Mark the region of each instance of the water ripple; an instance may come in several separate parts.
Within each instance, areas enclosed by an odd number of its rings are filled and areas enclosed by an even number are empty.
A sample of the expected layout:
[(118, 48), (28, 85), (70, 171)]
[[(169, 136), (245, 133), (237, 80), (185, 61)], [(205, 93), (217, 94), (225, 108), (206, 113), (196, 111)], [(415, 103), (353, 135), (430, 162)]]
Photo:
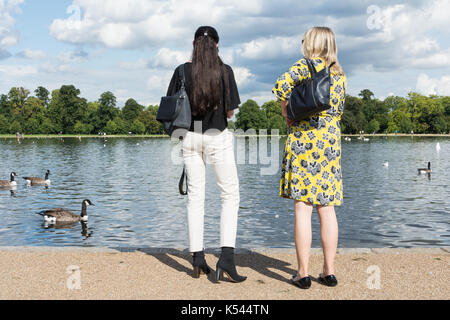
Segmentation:
[[(15, 140), (0, 141), (1, 179), (6, 179), (12, 170), (21, 175), (43, 175), (48, 168), (52, 171), (50, 187), (27, 187), (21, 180), (16, 191), (0, 190), (0, 210), (3, 220), (0, 230), (0, 246), (119, 246), (187, 247), (186, 198), (178, 194), (178, 180), (183, 166), (170, 163), (173, 144), (168, 139), (82, 139), (29, 139), (19, 145)], [(450, 138), (396, 138), (372, 138), (370, 143), (354, 142), (343, 142), (344, 206), (336, 208), (340, 229), (340, 247), (385, 247), (450, 246), (450, 189), (447, 184), (450, 179)], [(279, 172), (272, 176), (260, 176), (260, 165), (238, 165), (241, 195), (237, 247), (293, 247), (293, 201), (278, 198)], [(220, 211), (220, 193), (216, 185), (213, 171), (207, 167), (207, 190), (205, 212), (205, 246), (219, 247)], [(53, 207), (64, 207), (79, 213), (81, 208), (81, 200), (88, 198), (97, 206), (89, 208), (88, 225), (76, 224), (59, 228), (45, 226), (36, 212)], [(315, 214), (312, 219), (313, 231), (313, 246), (320, 247), (319, 219)], [(430, 160), (433, 172), (431, 177), (417, 175), (417, 168), (426, 166)], [(285, 140), (280, 139), (279, 164)], [(438, 141), (442, 146), (438, 154), (434, 147)], [(385, 161), (389, 161), (389, 168), (382, 166)]]

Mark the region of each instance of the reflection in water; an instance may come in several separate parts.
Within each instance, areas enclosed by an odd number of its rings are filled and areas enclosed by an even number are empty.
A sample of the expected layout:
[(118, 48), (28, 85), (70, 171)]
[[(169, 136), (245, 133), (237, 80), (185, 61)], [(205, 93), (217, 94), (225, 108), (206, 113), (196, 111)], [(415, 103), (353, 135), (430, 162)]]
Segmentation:
[[(19, 144), (14, 140), (0, 141), (1, 175), (9, 174), (12, 169), (22, 172), (39, 172), (50, 169), (52, 174), (52, 187), (27, 187), (25, 182), (14, 189), (0, 190), (0, 212), (3, 222), (0, 226), (0, 246), (10, 245), (58, 246), (75, 245), (96, 246), (187, 247), (186, 198), (178, 194), (178, 185), (182, 164), (174, 164), (170, 161), (174, 144), (167, 139), (142, 139), (138, 138), (118, 139), (25, 139)], [(340, 226), (340, 247), (450, 246), (450, 226), (448, 216), (450, 209), (450, 189), (447, 184), (450, 179), (450, 139), (444, 138), (374, 137), (368, 142), (342, 140), (344, 191), (344, 205), (336, 209)], [(270, 165), (238, 164), (241, 194), (237, 246), (249, 248), (260, 247), (293, 247), (293, 202), (278, 197), (280, 172), (274, 175), (260, 176), (261, 168)], [(205, 247), (219, 247), (220, 213), (220, 195), (212, 170), (208, 167), (205, 213)], [(89, 210), (89, 229), (86, 223), (42, 227), (42, 218), (34, 213), (50, 207), (68, 207), (73, 212), (79, 212), (79, 203), (88, 197), (97, 205)], [(318, 217), (313, 215), (313, 246), (320, 246)], [(417, 169), (430, 161), (434, 171), (428, 175), (417, 175)], [(280, 164), (284, 141), (283, 137), (279, 142), (278, 159)], [(239, 148), (247, 148), (247, 164), (250, 158), (248, 148), (239, 143)], [(437, 142), (441, 150), (436, 151)]]
[(70, 230), (78, 227), (78, 225), (81, 225), (81, 235), (83, 236), (83, 240), (85, 240), (92, 236), (92, 231), (90, 231), (86, 222), (58, 222), (53, 224), (46, 222), (45, 221), (42, 225), (44, 229), (53, 229), (57, 230), (70, 229)]

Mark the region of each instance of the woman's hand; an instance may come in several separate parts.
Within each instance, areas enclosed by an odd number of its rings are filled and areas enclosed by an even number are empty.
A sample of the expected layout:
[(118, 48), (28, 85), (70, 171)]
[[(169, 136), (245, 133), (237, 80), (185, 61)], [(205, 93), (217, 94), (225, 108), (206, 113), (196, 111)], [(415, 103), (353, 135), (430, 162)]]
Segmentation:
[(280, 106), (281, 104), (282, 114), (286, 121), (287, 126), (290, 127), (294, 124), (294, 121), (290, 119), (289, 118), (287, 112), (288, 101), (281, 101)]
[(227, 113), (228, 119), (231, 119), (234, 115), (234, 110), (229, 111)]

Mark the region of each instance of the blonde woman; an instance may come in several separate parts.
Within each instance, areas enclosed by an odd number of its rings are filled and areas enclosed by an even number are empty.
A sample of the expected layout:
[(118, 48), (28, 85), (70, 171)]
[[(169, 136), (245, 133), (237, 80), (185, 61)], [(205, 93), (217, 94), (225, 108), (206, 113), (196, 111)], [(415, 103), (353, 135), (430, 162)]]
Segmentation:
[[(292, 283), (303, 289), (307, 289), (312, 285), (308, 270), (309, 254), (312, 240), (311, 219), (314, 204), (316, 206), (321, 224), (321, 235), (324, 257), (323, 271), (319, 276), (319, 282), (328, 286), (337, 286), (337, 280), (335, 276), (334, 263), (338, 241), (338, 225), (334, 208), (343, 204), (343, 195), (341, 161), (341, 137), (340, 120), (343, 112), (347, 86), (347, 80), (337, 58), (337, 47), (333, 31), (326, 27), (314, 27), (305, 33), (302, 43), (304, 57), (297, 62), (285, 73), (279, 77), (274, 88), (273, 92), (281, 102), (282, 111), (289, 127), (289, 134), (286, 140), (280, 187), (280, 197), (294, 200), (295, 216), (295, 229), (294, 233), (298, 263), (298, 273), (291, 278)], [(298, 122), (291, 121), (287, 115), (288, 102), (292, 89), (303, 80), (311, 77), (305, 58), (311, 59), (313, 66), (318, 72), (326, 67), (330, 67), (332, 79), (331, 94), (331, 108), (317, 115)]]

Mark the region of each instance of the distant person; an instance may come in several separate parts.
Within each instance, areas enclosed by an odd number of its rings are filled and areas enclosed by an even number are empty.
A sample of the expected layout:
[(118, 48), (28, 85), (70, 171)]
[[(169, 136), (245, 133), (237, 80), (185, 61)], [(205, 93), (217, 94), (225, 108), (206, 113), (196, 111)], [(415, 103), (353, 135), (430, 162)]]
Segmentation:
[[(187, 173), (188, 189), (188, 223), (190, 250), (193, 254), (194, 277), (198, 277), (202, 273), (208, 274), (210, 269), (206, 262), (204, 252), (204, 234), (205, 170), (207, 160), (213, 168), (221, 195), (222, 206), (220, 228), (220, 245), (222, 249), (217, 266), (216, 275), (219, 280), (224, 273), (234, 282), (243, 282), (246, 278), (237, 273), (234, 256), (237, 228), (239, 204), (240, 200), (238, 175), (235, 161), (233, 144), (234, 140), (233, 134), (227, 128), (227, 119), (233, 118), (234, 110), (240, 105), (240, 99), (232, 68), (222, 62), (218, 54), (219, 36), (214, 27), (204, 26), (197, 29), (194, 37), (192, 61), (184, 64), (186, 83), (186, 91), (190, 100), (193, 121), (190, 130), (184, 138), (182, 148), (184, 161)], [(181, 87), (181, 80), (179, 76), (180, 65), (175, 71), (169, 86), (167, 96), (174, 95)]]
[[(308, 271), (308, 267), (312, 237), (311, 218), (314, 204), (316, 206), (321, 224), (321, 236), (324, 255), (323, 273), (319, 276), (319, 281), (328, 286), (337, 286), (334, 264), (338, 241), (338, 225), (334, 207), (343, 205), (343, 194), (341, 160), (341, 131), (340, 120), (344, 110), (344, 103), (347, 90), (347, 79), (337, 57), (337, 47), (333, 31), (326, 27), (314, 27), (306, 32), (303, 38), (303, 49), (304, 57), (297, 62), (285, 73), (279, 77), (274, 88), (273, 92), (281, 102), (282, 112), (289, 127), (289, 134), (286, 140), (280, 187), (280, 197), (294, 200), (295, 214), (295, 229), (294, 233), (298, 262), (298, 271), (290, 281), (304, 290), (312, 286)], [(311, 77), (305, 58), (311, 59), (313, 66), (318, 72), (326, 67), (330, 67), (332, 77), (331, 96), (331, 108), (317, 115), (298, 122), (291, 121), (287, 115), (287, 107), (292, 89), (302, 81)]]

